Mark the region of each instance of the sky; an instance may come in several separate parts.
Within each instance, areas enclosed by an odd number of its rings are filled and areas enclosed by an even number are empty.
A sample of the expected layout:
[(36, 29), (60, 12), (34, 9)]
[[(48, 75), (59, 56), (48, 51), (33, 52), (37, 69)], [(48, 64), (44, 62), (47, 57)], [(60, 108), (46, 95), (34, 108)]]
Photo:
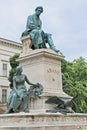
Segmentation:
[(43, 25), (42, 28), (45, 31), (43, 32), (51, 33), (55, 45), (57, 49), (61, 51), (65, 57), (66, 60), (71, 61), (80, 57), (81, 56), (85, 58), (87, 61), (87, 0), (0, 0), (0, 37), (3, 38), (10, 40), (15, 41), (20, 43), (21, 42), (20, 38), (23, 31), (25, 30), (26, 26), (27, 17), (35, 12), (35, 8), (38, 6), (43, 6), (44, 11), (41, 15), (40, 17)]

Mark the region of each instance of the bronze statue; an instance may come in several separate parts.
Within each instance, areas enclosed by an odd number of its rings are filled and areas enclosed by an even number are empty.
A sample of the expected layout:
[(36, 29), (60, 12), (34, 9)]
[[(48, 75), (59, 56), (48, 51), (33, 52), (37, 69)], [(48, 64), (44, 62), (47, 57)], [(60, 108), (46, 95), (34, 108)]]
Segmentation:
[[(7, 108), (8, 108), (6, 112), (7, 113), (13, 113), (22, 111), (24, 112), (28, 112), (29, 108), (28, 104), (29, 105), (30, 98), (33, 96), (34, 97), (40, 96), (38, 95), (42, 94), (43, 90), (43, 86), (40, 84), (39, 83), (35, 84), (31, 83), (28, 79), (26, 75), (22, 74), (22, 67), (20, 66), (19, 65), (16, 69), (16, 73), (13, 78), (13, 90), (11, 92), (7, 102)], [(27, 91), (25, 84), (26, 81), (29, 85), (31, 85), (29, 90)]]
[(48, 110), (45, 112), (50, 112), (55, 113), (59, 112), (63, 114), (71, 113), (75, 113), (77, 110), (77, 106), (73, 100), (75, 98), (71, 99), (66, 99), (55, 96), (53, 96), (49, 98), (46, 100), (46, 103), (50, 104), (54, 104), (58, 105), (54, 108), (52, 109), (54, 110)]
[(56, 52), (60, 51), (55, 48), (51, 34), (47, 33), (45, 33), (42, 29), (42, 22), (40, 18), (40, 16), (43, 11), (43, 7), (42, 6), (38, 6), (35, 10), (35, 14), (28, 16), (26, 27), (26, 29), (22, 34), (22, 36), (29, 34), (32, 40), (33, 45), (32, 48), (32, 49), (47, 48), (46, 45), (46, 43), (48, 43), (51, 49), (55, 51)]

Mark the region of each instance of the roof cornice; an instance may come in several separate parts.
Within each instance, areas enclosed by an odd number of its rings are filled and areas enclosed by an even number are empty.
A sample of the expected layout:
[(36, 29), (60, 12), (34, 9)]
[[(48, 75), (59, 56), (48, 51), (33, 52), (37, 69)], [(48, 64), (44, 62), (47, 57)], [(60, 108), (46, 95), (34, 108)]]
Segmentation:
[(0, 37), (0, 41), (2, 41), (0, 43), (3, 43), (15, 46), (20, 47), (22, 47), (22, 44), (18, 42), (13, 41), (6, 39)]

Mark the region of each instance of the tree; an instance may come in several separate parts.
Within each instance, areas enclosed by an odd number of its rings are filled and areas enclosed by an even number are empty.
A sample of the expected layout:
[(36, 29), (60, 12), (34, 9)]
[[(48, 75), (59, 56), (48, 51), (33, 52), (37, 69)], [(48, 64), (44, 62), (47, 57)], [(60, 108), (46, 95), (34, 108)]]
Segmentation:
[(19, 63), (17, 60), (16, 62), (17, 58), (21, 55), (19, 53), (15, 53), (9, 60), (10, 62), (11, 70), (9, 72), (9, 76), (8, 80), (10, 81), (10, 87), (12, 90), (13, 86), (13, 77), (16, 71), (16, 67), (20, 64)]
[(72, 62), (71, 62), (64, 60), (63, 59), (62, 66), (62, 72), (64, 76), (63, 77), (63, 88), (66, 93), (74, 97), (75, 97), (74, 100), (77, 105), (77, 112), (85, 112), (85, 111), (87, 108), (87, 64), (86, 60), (82, 57), (81, 57), (77, 59), (76, 59)]

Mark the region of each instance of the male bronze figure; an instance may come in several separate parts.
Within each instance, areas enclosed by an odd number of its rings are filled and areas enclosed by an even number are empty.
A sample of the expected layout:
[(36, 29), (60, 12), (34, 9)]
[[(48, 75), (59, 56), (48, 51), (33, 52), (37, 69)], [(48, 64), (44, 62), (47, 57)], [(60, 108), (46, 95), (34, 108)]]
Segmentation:
[(56, 52), (60, 51), (55, 48), (53, 40), (51, 34), (47, 33), (45, 33), (42, 29), (42, 22), (40, 18), (40, 16), (43, 11), (43, 7), (42, 6), (38, 6), (37, 8), (36, 6), (35, 13), (32, 15), (28, 16), (27, 20), (26, 29), (22, 34), (22, 36), (29, 34), (32, 40), (33, 45), (32, 48), (32, 49), (47, 48), (46, 45), (46, 43), (48, 43), (51, 49), (55, 51)]

